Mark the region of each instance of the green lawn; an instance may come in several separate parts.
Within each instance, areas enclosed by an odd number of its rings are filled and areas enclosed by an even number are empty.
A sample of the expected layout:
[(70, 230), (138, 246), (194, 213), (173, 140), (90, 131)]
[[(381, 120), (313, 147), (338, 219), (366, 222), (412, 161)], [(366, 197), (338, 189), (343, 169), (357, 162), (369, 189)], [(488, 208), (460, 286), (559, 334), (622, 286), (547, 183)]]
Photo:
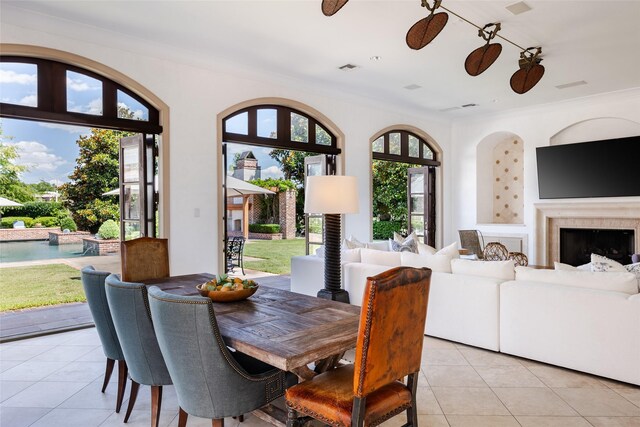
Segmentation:
[(3, 311), (73, 302), (80, 302), (86, 300), (81, 281), (80, 271), (63, 264), (52, 264), (0, 269), (0, 311)]
[(297, 239), (275, 240), (271, 241), (263, 240), (251, 240), (246, 243), (244, 249), (244, 256), (263, 258), (263, 260), (257, 261), (245, 261), (245, 268), (277, 274), (289, 274), (291, 269), (290, 264), (290, 260), (292, 256), (305, 255), (305, 242), (304, 238), (295, 238)]

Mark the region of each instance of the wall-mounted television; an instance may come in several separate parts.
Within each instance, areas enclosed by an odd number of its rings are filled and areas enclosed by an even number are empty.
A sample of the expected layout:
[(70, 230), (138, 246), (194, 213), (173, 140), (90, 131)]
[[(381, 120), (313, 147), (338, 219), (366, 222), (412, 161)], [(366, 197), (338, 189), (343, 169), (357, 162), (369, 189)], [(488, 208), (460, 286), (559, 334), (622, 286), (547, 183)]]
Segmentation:
[(539, 199), (640, 196), (640, 136), (579, 143), (536, 148), (539, 194)]

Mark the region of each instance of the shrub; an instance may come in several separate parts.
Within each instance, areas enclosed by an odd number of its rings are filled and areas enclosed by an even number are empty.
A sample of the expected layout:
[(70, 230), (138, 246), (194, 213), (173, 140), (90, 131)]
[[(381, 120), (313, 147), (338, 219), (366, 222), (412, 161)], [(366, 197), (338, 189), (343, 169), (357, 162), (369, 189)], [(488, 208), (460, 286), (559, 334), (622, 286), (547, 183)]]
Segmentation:
[(67, 229), (72, 232), (73, 232), (77, 231), (77, 227), (75, 222), (74, 221), (71, 217), (65, 217), (60, 220), (60, 228), (63, 230)]
[(376, 240), (393, 238), (393, 232), (403, 233), (406, 229), (406, 224), (402, 221), (373, 221), (373, 239)]
[(250, 232), (271, 234), (280, 233), (280, 225), (278, 224), (249, 224), (249, 230)]
[(20, 217), (16, 216), (14, 217), (3, 217), (1, 221), (0, 226), (2, 228), (13, 228), (13, 223), (17, 221), (23, 221), (25, 225), (26, 228), (30, 228), (33, 226), (34, 222), (33, 218), (27, 217)]
[(38, 217), (33, 220), (34, 225), (39, 224), (43, 227), (54, 227), (59, 226), (60, 222), (60, 221), (57, 217), (51, 216), (41, 216), (43, 217)]
[(99, 227), (98, 233), (100, 237), (107, 240), (119, 238), (120, 232), (118, 225), (115, 221), (111, 220), (107, 220)]
[(3, 208), (3, 214), (9, 216), (15, 216), (35, 218), (42, 217), (50, 217), (57, 216), (59, 211), (64, 211), (61, 202), (49, 202), (37, 201), (35, 202), (26, 202), (21, 206)]

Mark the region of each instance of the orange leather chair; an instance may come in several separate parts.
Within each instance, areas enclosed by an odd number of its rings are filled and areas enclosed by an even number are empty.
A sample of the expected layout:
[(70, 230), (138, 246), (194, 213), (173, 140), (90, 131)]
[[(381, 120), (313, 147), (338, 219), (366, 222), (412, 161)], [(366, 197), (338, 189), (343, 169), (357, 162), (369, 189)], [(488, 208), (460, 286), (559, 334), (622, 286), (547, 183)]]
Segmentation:
[[(375, 426), (404, 411), (407, 415), (407, 425), (417, 427), (416, 393), (420, 367), (430, 284), (431, 270), (423, 268), (398, 267), (367, 279), (360, 320), (356, 351), (355, 364), (343, 366), (327, 372), (287, 389), (285, 396), (288, 412), (287, 426), (291, 427), (299, 423), (298, 415), (311, 417), (324, 423), (335, 427), (360, 426)], [(407, 384), (401, 380), (408, 375)]]
[(138, 282), (146, 280), (169, 277), (169, 264), (168, 239), (143, 237), (123, 242), (121, 249), (122, 273), (122, 281), (127, 282)]

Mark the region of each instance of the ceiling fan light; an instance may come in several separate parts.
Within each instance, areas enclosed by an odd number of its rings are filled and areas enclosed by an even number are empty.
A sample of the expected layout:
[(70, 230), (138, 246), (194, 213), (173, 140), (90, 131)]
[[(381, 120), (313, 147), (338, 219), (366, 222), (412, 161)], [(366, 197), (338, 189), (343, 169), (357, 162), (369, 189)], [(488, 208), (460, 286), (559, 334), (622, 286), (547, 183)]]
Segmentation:
[(331, 16), (338, 12), (349, 0), (322, 0), (322, 11), (325, 16)]
[(448, 14), (445, 12), (441, 12), (432, 14), (416, 22), (408, 31), (406, 37), (406, 43), (411, 49), (418, 50), (424, 47), (432, 41), (442, 30), (448, 22)]

